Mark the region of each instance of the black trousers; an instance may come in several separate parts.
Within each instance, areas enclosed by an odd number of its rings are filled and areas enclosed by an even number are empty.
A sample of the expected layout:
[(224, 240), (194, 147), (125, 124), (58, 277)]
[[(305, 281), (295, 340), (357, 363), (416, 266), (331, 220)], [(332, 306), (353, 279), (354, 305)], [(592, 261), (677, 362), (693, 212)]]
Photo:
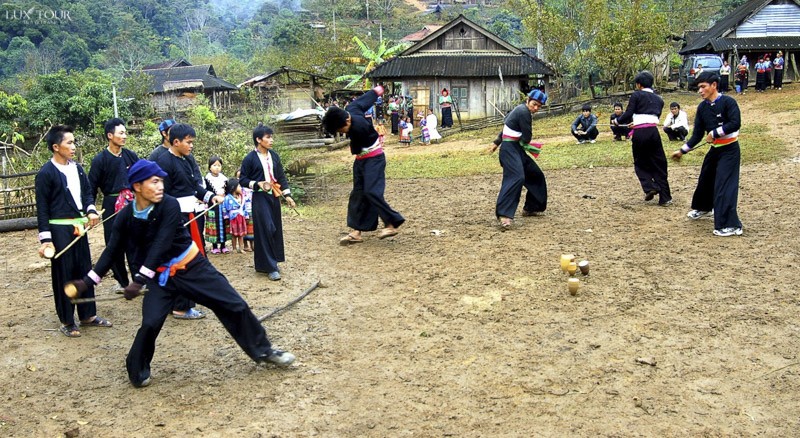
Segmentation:
[(766, 73), (757, 73), (756, 77), (756, 81), (755, 88), (758, 91), (762, 91), (766, 89)]
[(394, 111), (391, 114), (391, 133), (395, 135), (399, 134), (398, 133), (399, 116), (398, 112)]
[[(192, 236), (192, 240), (197, 244), (200, 249), (200, 254), (205, 255), (204, 245), (205, 245), (202, 235), (204, 228), (205, 215), (199, 219), (196, 220), (191, 224), (187, 226), (190, 227), (190, 233)], [(174, 300), (174, 304), (173, 311), (185, 312), (194, 307), (197, 304), (185, 296), (181, 295)], [(190, 215), (189, 213), (182, 213), (183, 219), (183, 224), (194, 218), (194, 214)], [(199, 236), (199, 240), (194, 236)]]
[[(88, 238), (84, 237), (58, 258), (51, 261), (51, 279), (56, 312), (62, 325), (71, 325), (75, 323), (74, 315), (77, 307), (77, 313), (80, 320), (86, 320), (96, 315), (96, 306), (94, 302), (74, 305), (64, 293), (64, 284), (68, 281), (83, 278), (92, 268)], [(52, 242), (57, 253), (70, 244), (75, 237), (73, 234), (75, 228), (71, 225), (51, 225)], [(90, 286), (88, 291), (82, 294), (80, 298), (90, 298), (95, 296), (94, 287)]]
[(719, 86), (721, 92), (727, 92), (729, 87), (729, 77), (726, 73), (726, 75), (721, 75), (720, 78), (720, 82)]
[(668, 179), (668, 171), (667, 162), (658, 128), (654, 126), (645, 128), (635, 129), (632, 138), (632, 149), (634, 164), (634, 169), (644, 192), (655, 191), (659, 194), (659, 203), (664, 203), (672, 200)]
[(280, 198), (276, 198), (274, 195), (261, 191), (253, 192), (252, 203), (252, 212), (254, 231), (254, 267), (257, 272), (268, 273), (279, 271), (278, 262), (285, 262), (285, 257)]
[(545, 176), (539, 167), (517, 142), (505, 141), (501, 144), (499, 156), (500, 163), (503, 169), (503, 178), (497, 200), (496, 209), (496, 216), (514, 218), (520, 199), (521, 192), (523, 185), (527, 190), (523, 209), (529, 212), (544, 212), (547, 207), (547, 189)]
[(782, 88), (783, 74), (783, 69), (775, 69), (774, 72), (775, 75), (774, 80), (774, 88)]
[(685, 127), (681, 126), (676, 129), (672, 129), (671, 127), (664, 127), (663, 130), (667, 135), (670, 141), (674, 141), (678, 140), (683, 141), (686, 137), (688, 135), (688, 131)]
[(205, 257), (198, 255), (185, 269), (177, 272), (164, 287), (159, 286), (156, 280), (148, 281), (148, 291), (144, 296), (142, 304), (142, 323), (126, 359), (126, 366), (130, 381), (134, 386), (138, 386), (150, 376), (150, 365), (154, 356), (156, 340), (172, 308), (177, 297), (184, 297), (198, 302), (212, 310), (229, 333), (248, 356), (253, 359), (269, 354), (271, 347), (265, 330), (242, 297), (235, 291), (226, 278), (211, 265)]
[(705, 156), (698, 179), (698, 183), (692, 199), (691, 208), (702, 211), (714, 211), (715, 230), (730, 227), (738, 228), (742, 227), (737, 211), (740, 169), (740, 146), (737, 141), (731, 144), (719, 147), (712, 147)]
[(617, 137), (627, 137), (628, 134), (630, 130), (628, 127), (620, 126), (611, 126), (612, 133)]
[(387, 225), (398, 227), (405, 222), (404, 216), (391, 208), (384, 197), (386, 181), (385, 176), (386, 161), (385, 154), (372, 157), (354, 161), (353, 168), (353, 189), (350, 194), (348, 206), (347, 225), (354, 230), (365, 231), (372, 231), (377, 229), (379, 217)]
[[(111, 269), (114, 277), (117, 282), (124, 287), (129, 284), (128, 274), (127, 273), (124, 254), (121, 254), (113, 260)], [(114, 210), (117, 198), (116, 196), (104, 196), (102, 207), (104, 210), (102, 216), (104, 220), (113, 215), (116, 212)], [(110, 239), (115, 218), (103, 224), (104, 241), (107, 245)]]
[(592, 140), (596, 139), (599, 134), (599, 132), (596, 127), (592, 127), (584, 134), (580, 134), (572, 133), (575, 138), (579, 140), (586, 141)]

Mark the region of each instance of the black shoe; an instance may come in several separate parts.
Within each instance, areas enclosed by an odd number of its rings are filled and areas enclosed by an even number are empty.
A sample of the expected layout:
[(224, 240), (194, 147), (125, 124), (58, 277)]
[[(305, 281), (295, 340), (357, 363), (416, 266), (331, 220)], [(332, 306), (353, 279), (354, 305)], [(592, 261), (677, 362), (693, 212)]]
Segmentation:
[(260, 357), (256, 359), (256, 362), (261, 363), (270, 363), (281, 366), (288, 366), (292, 364), (295, 360), (295, 356), (291, 353), (279, 350), (273, 349), (269, 353)]
[(651, 201), (658, 193), (658, 192), (654, 190), (647, 191), (644, 199), (646, 201)]
[(137, 383), (133, 382), (131, 382), (134, 387), (139, 388), (143, 388), (149, 386), (151, 383), (151, 377), (148, 377), (141, 382)]

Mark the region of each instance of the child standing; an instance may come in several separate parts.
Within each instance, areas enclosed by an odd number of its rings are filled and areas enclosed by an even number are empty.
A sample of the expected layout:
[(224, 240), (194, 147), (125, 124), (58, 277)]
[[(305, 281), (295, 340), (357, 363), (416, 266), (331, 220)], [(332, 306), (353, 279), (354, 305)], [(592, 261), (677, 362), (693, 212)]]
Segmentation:
[(245, 252), (243, 239), (247, 231), (247, 227), (244, 206), (245, 202), (241, 186), (237, 178), (232, 178), (227, 181), (226, 188), (227, 193), (223, 205), (223, 210), (225, 215), (229, 217), (230, 230), (232, 237), (232, 251), (241, 253)]
[(399, 124), (400, 133), (400, 137), (399, 142), (408, 145), (410, 145), (412, 141), (411, 135), (412, 137), (413, 127), (409, 124), (407, 116), (403, 116)]
[[(212, 244), (211, 254), (230, 253), (226, 246), (226, 234), (225, 219), (221, 203), (208, 211), (205, 229), (205, 241)], [(212, 156), (209, 160), (209, 172), (205, 177), (206, 189), (218, 196), (225, 196), (226, 192), (225, 187), (227, 179), (222, 172), (222, 167), (223, 163), (221, 158), (217, 156)]]
[(380, 120), (375, 128), (378, 133), (379, 137), (379, 142), (381, 146), (382, 148), (385, 142), (386, 130), (383, 120)]
[(425, 145), (429, 145), (431, 139), (429, 130), (427, 126), (427, 123), (425, 119), (421, 119), (420, 121), (421, 133), (421, 139), (423, 144)]
[[(254, 227), (252, 215), (252, 201), (253, 191), (247, 187), (242, 186), (242, 193), (244, 201), (244, 208), (246, 224), (246, 232), (244, 236), (244, 251), (249, 252), (253, 251), (254, 235)], [(237, 179), (241, 180), (241, 169), (237, 169), (235, 175)]]

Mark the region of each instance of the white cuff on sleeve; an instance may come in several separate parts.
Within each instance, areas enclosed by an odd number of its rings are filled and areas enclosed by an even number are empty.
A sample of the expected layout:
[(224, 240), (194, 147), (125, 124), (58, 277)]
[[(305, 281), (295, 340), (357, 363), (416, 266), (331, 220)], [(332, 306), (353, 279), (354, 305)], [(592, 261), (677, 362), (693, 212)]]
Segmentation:
[(48, 240), (48, 241), (52, 240), (52, 236), (50, 231), (43, 231), (38, 234), (38, 238), (40, 242), (45, 241), (43, 240)]
[(142, 266), (140, 267), (139, 273), (146, 277), (151, 279), (155, 277), (156, 272), (147, 268), (148, 267)]
[(90, 278), (96, 283), (94, 284), (100, 284), (100, 283), (102, 280), (94, 270), (92, 270), (86, 275)]
[(686, 144), (685, 144), (680, 148), (681, 152), (685, 154), (690, 152), (691, 150), (691, 148)]

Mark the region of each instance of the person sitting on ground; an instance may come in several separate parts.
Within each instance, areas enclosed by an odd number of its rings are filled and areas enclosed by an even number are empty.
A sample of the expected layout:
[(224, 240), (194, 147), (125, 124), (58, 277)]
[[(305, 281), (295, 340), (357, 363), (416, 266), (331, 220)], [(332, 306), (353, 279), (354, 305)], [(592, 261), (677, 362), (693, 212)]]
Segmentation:
[(591, 105), (587, 104), (583, 104), (580, 115), (576, 118), (571, 127), (571, 131), (577, 140), (577, 144), (594, 143), (599, 133), (597, 126), (598, 121), (596, 116), (591, 113)]
[(623, 105), (619, 102), (615, 102), (613, 106), (613, 112), (610, 117), (611, 130), (614, 135), (614, 141), (620, 141), (627, 140), (630, 129), (626, 126), (618, 126), (614, 124), (615, 120), (623, 114)]
[(670, 112), (666, 117), (663, 124), (663, 130), (667, 135), (670, 141), (684, 141), (688, 134), (688, 117), (685, 111), (681, 110), (678, 102), (672, 102), (670, 105)]

